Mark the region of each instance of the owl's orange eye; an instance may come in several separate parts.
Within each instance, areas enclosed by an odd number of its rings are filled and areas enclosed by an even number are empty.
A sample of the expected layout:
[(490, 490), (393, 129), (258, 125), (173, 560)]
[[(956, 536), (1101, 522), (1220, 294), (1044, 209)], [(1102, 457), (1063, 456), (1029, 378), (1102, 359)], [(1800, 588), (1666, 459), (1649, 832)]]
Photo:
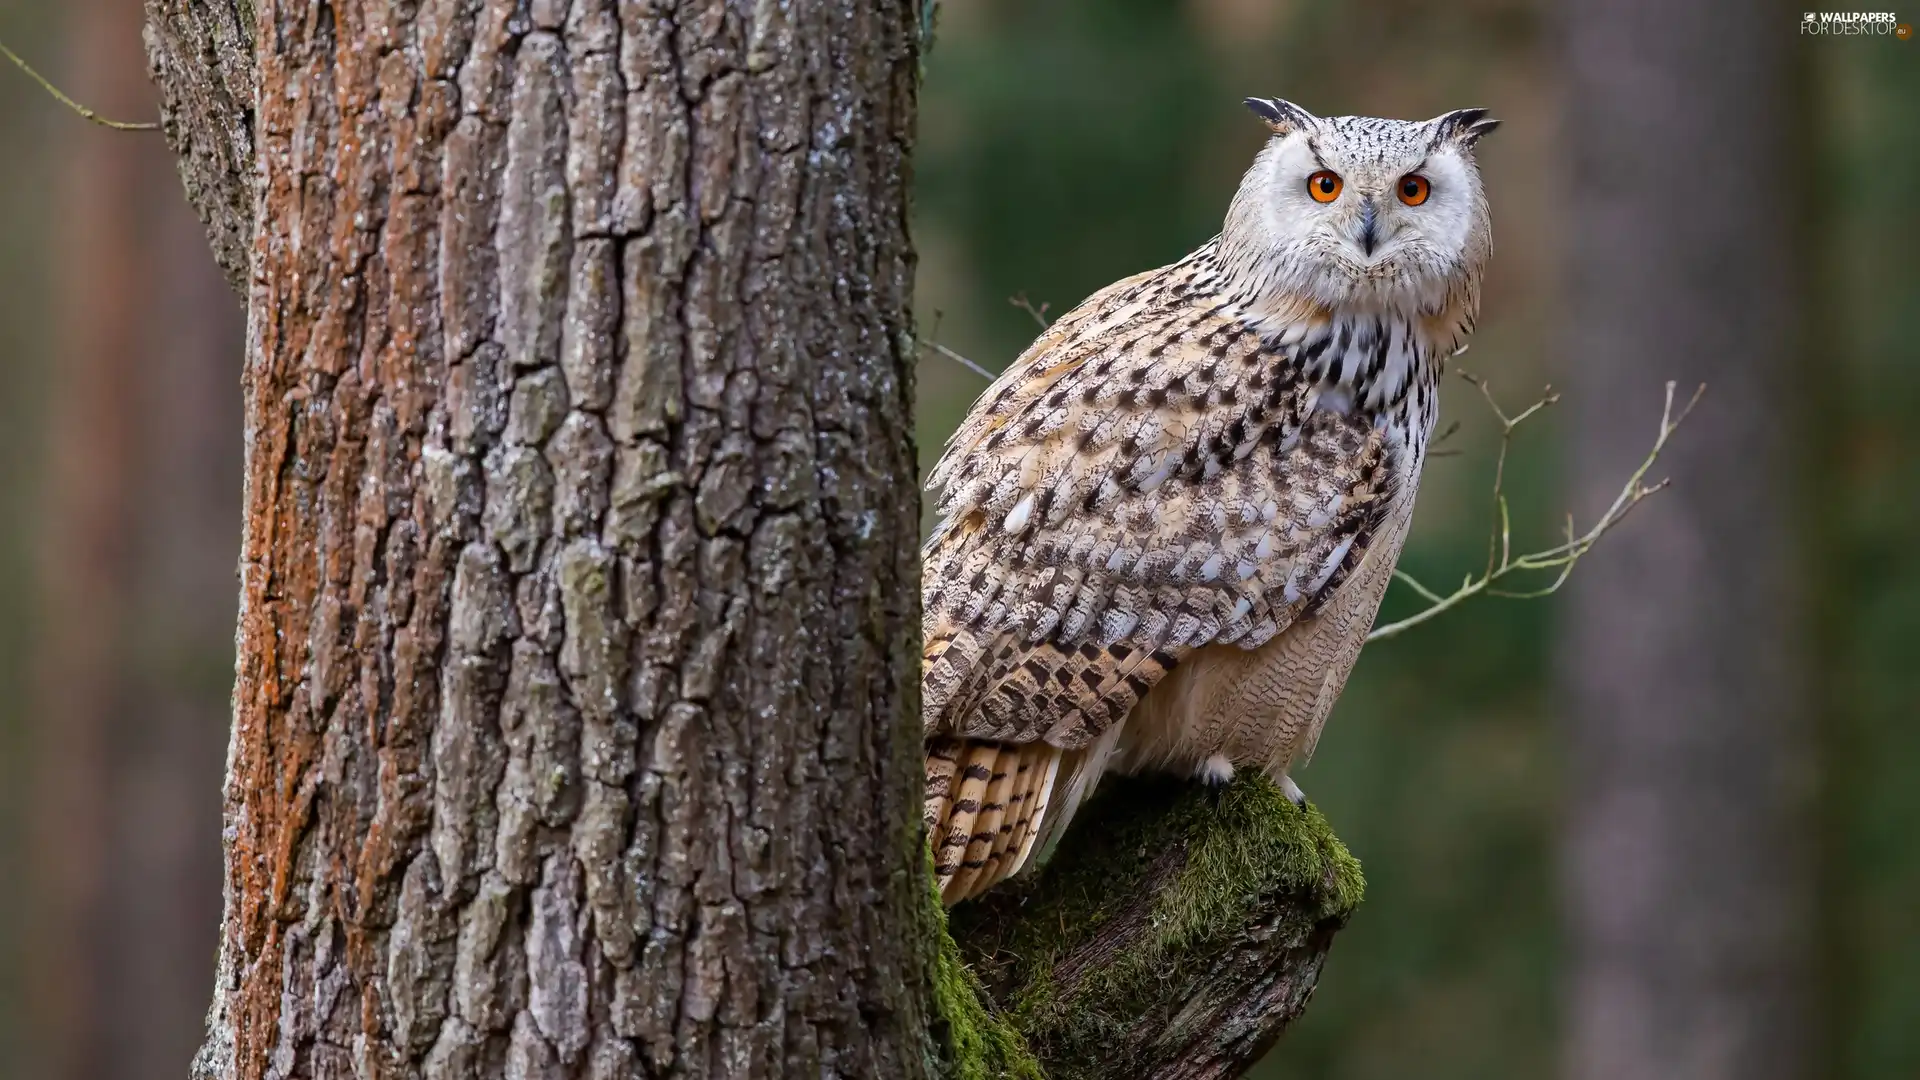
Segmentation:
[(1418, 206), (1426, 201), (1430, 193), (1430, 184), (1426, 178), (1417, 174), (1408, 174), (1399, 181), (1397, 191), (1400, 201), (1409, 206)]
[(1316, 201), (1322, 203), (1330, 203), (1337, 198), (1342, 188), (1342, 179), (1331, 171), (1322, 170), (1311, 174), (1306, 182), (1310, 196)]

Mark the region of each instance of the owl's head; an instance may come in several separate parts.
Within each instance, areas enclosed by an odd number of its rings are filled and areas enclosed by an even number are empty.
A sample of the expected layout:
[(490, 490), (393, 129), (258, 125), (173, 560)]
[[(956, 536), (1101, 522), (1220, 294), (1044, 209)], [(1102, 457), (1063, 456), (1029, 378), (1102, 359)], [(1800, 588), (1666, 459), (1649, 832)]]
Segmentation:
[(1221, 242), (1228, 259), (1261, 290), (1311, 300), (1330, 308), (1356, 307), (1434, 313), (1470, 292), (1476, 301), (1478, 277), (1491, 247), (1489, 214), (1473, 153), (1474, 144), (1498, 124), (1481, 109), (1457, 110), (1423, 122), (1349, 116), (1320, 118), (1291, 103), (1275, 99), (1248, 99), (1246, 104), (1275, 132), (1244, 178), (1229, 211)]

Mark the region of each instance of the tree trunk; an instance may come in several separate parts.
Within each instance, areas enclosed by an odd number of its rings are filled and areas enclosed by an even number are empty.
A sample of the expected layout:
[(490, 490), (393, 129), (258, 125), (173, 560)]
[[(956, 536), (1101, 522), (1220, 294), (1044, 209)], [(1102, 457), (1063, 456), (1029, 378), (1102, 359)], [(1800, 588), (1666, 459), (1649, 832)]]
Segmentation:
[[(218, 914), (218, 775), (232, 641), (239, 457), (233, 438), (241, 328), (236, 300), (218, 277), (191, 215), (172, 192), (170, 155), (157, 141), (70, 122), (63, 114), (60, 145), (67, 149), (59, 229), (60, 357), (52, 372), (43, 532), (34, 761), (35, 872), (19, 879), (37, 902), (29, 953), (31, 1074), (69, 1079), (150, 1076), (156, 1062), (186, 1063), (195, 1040)], [(68, 7), (72, 91), (112, 116), (152, 115), (155, 93), (142, 77), (139, 11), (112, 0), (86, 0)]]
[[(528, 3), (300, 4), (260, 0), (257, 17), (259, 194), (250, 230), (222, 209), (246, 202), (188, 184), (220, 237), (251, 234), (242, 605), (227, 794), (227, 904), (216, 1001), (196, 1076), (915, 1076), (926, 1072), (927, 921), (918, 864), (917, 586), (907, 202), (919, 22), (913, 4)], [(205, 111), (225, 47), (195, 14), (234, 6), (155, 0), (151, 42), (190, 179), (210, 151), (190, 133), (223, 130)]]
[(1680, 496), (1652, 504), (1574, 576), (1562, 665), (1570, 714), (1564, 908), (1570, 940), (1566, 1074), (1571, 1080), (1784, 1080), (1811, 1075), (1809, 792), (1812, 760), (1805, 664), (1803, 565), (1795, 550), (1796, 366), (1823, 362), (1801, 348), (1797, 278), (1802, 259), (1797, 161), (1804, 141), (1794, 66), (1797, 12), (1724, 0), (1564, 5), (1561, 15), (1569, 64), (1570, 300), (1566, 363), (1573, 417), (1573, 470), (1582, 505), (1594, 506), (1644, 452), (1646, 411), (1668, 379), (1711, 386), (1668, 463)]

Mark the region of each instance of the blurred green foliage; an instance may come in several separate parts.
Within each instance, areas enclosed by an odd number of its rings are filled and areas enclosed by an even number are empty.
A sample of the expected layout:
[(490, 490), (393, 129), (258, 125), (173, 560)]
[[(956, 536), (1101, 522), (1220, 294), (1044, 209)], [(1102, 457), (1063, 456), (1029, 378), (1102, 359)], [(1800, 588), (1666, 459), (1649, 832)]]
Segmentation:
[[(37, 556), (34, 506), (40, 484), (37, 423), (54, 329), (45, 315), (52, 307), (49, 265), (52, 156), (35, 150), (47, 146), (55, 125), (75, 118), (42, 108), (42, 91), (8, 67), (0, 70), (0, 1077), (11, 1076), (23, 1038), (22, 1015), (26, 992), (19, 975), (27, 885), (23, 807), (27, 780), (24, 748), (32, 641), (33, 567)], [(0, 0), (0, 26), (15, 49), (37, 49), (51, 40), (52, 11), (28, 0)]]
[(1913, 557), (1920, 526), (1920, 211), (1913, 178), (1920, 175), (1920, 44), (1910, 40), (1847, 52), (1825, 50), (1816, 71), (1825, 151), (1819, 160), (1817, 225), (1823, 240), (1822, 261), (1807, 274), (1816, 303), (1813, 338), (1826, 346), (1805, 373), (1818, 412), (1803, 427), (1820, 446), (1818, 498), (1808, 517), (1816, 536), (1824, 655), (1818, 670), (1824, 689), (1825, 957), (1836, 1077), (1920, 1077), (1920, 808), (1920, 583), (1920, 562)]

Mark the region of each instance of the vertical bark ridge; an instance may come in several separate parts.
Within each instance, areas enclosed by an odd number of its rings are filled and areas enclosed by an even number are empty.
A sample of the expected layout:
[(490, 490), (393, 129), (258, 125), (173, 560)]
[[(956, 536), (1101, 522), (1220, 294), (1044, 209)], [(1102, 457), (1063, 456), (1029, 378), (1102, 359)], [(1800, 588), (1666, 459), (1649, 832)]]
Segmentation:
[(254, 223), (246, 397), (247, 480), (241, 629), (228, 793), (228, 901), (220, 987), (197, 1075), (910, 1076), (923, 1072), (924, 943), (900, 930), (917, 920), (917, 564), (906, 206), (918, 25), (913, 4), (421, 0), (390, 4), (259, 5), (260, 212)]

